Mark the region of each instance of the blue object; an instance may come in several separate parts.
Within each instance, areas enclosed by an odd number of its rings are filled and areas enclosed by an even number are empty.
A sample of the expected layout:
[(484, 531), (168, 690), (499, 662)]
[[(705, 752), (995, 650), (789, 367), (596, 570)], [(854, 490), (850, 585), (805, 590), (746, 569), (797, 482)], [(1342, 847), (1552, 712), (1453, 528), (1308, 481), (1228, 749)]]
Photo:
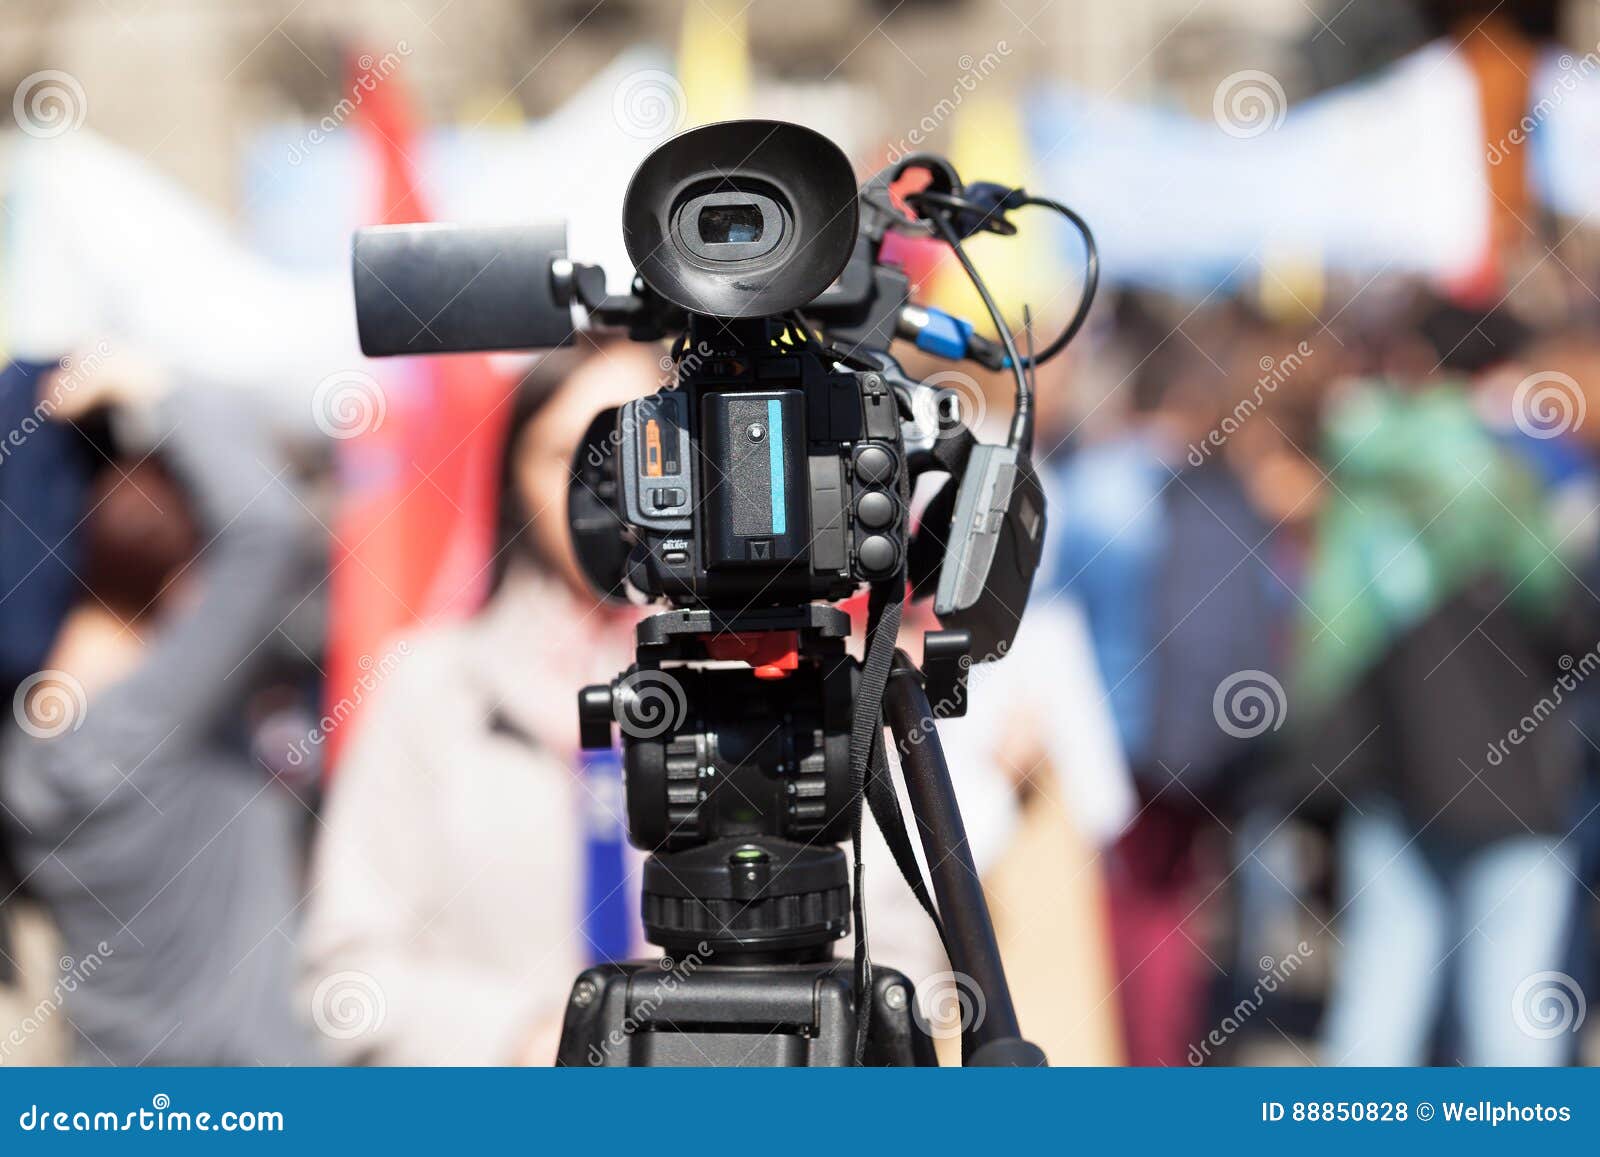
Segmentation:
[(920, 350), (948, 360), (960, 360), (966, 356), (974, 327), (971, 323), (931, 307), (925, 307), (927, 322), (918, 332), (914, 344)]
[(624, 796), (620, 757), (615, 750), (587, 753), (582, 772), (585, 784), (585, 852), (584, 935), (589, 948), (591, 964), (625, 960), (631, 955), (638, 897), (628, 886), (626, 870), (626, 840), (623, 819)]
[[(862, 1152), (991, 1153), (1050, 1149), (1069, 1131), (1075, 1148), (1116, 1153), (1281, 1152), (1300, 1157), (1448, 1152), (1455, 1157), (1482, 1153), (1591, 1153), (1600, 1138), (1595, 1069), (1563, 1069), (1105, 1068), (971, 1069), (957, 1079), (931, 1069), (669, 1069), (613, 1069), (602, 1078), (554, 1068), (7, 1068), (0, 1090), (0, 1124), (11, 1152), (94, 1151), (173, 1153), (213, 1150), (432, 1153), (475, 1147), (610, 1154), (627, 1146), (631, 1106), (651, 1103), (701, 1105), (713, 1098), (719, 1135), (758, 1138), (763, 1157), (809, 1157), (817, 1151), (817, 1132), (796, 1122), (774, 1128), (774, 1106), (803, 1086)], [(952, 1101), (956, 1079), (971, 1104), (965, 1111), (921, 1112), (929, 1101)]]
[(1168, 532), (1165, 507), (1159, 497), (1173, 476), (1144, 437), (1131, 436), (1080, 450), (1058, 469), (1051, 497), (1050, 580), (1056, 588), (1077, 599), (1084, 612), (1100, 674), (1124, 751), (1135, 764), (1148, 757), (1153, 721), (1156, 669), (1149, 659), (1152, 643), (1156, 586)]
[(1579, 849), (1566, 838), (1518, 834), (1477, 851), (1454, 845), (1433, 853), (1395, 805), (1363, 798), (1345, 815), (1339, 830), (1337, 879), (1342, 880), (1340, 966), (1324, 1020), (1326, 1060), (1359, 1066), (1401, 1066), (1427, 1063), (1436, 1015), (1446, 1006), (1457, 1019), (1458, 1042), (1448, 1055), (1463, 1065), (1549, 1066), (1567, 1064), (1578, 1044), (1585, 1000), (1579, 980), (1563, 972), (1574, 898), (1582, 894), (1575, 869)]
[(74, 575), (80, 553), (75, 531), (83, 515), (93, 465), (85, 441), (72, 427), (52, 420), (37, 405), (37, 391), (41, 378), (56, 366), (13, 363), (0, 370), (0, 688), (9, 700), (10, 689), (44, 664), (60, 624), (81, 589)]
[(1593, 478), (1597, 473), (1596, 464), (1574, 437), (1569, 435), (1539, 438), (1530, 436), (1513, 426), (1509, 429), (1491, 431), (1497, 442), (1522, 461), (1547, 489), (1558, 489), (1569, 484)]
[(786, 497), (783, 454), (783, 419), (781, 402), (777, 399), (769, 399), (767, 403), (769, 432), (768, 442), (771, 485), (772, 531), (774, 535), (786, 534)]

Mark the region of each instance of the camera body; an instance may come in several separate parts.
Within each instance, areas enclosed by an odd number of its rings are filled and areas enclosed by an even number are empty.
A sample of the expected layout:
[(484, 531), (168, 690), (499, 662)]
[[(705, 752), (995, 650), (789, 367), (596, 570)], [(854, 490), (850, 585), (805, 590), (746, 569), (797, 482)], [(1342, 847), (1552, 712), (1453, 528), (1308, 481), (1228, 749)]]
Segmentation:
[(738, 608), (845, 598), (862, 583), (894, 575), (905, 558), (907, 515), (899, 490), (904, 456), (895, 397), (882, 373), (833, 370), (809, 347), (775, 348), (766, 341), (718, 348), (708, 336), (695, 344), (672, 387), (619, 408), (616, 420), (617, 513), (634, 538), (625, 573), (630, 586), (675, 605)]
[[(637, 274), (629, 294), (609, 296), (603, 271), (569, 258), (564, 226), (388, 226), (359, 231), (351, 254), (362, 349), (373, 356), (566, 346), (585, 325), (653, 342), (676, 335), (671, 386), (596, 420), (574, 459), (568, 513), (577, 555), (594, 588), (613, 600), (637, 594), (678, 607), (732, 611), (845, 598), (866, 584), (907, 577), (947, 630), (965, 632), (973, 662), (1003, 656), (1016, 630), (1043, 550), (1044, 496), (1031, 464), (1031, 382), (1018, 351), (981, 340), (967, 323), (910, 303), (910, 280), (882, 251), (889, 232), (928, 234), (935, 218), (961, 233), (1014, 231), (1004, 216), (1021, 192), (963, 183), (946, 161), (919, 153), (879, 173), (858, 190), (848, 159), (827, 139), (798, 125), (739, 120), (690, 130), (653, 151), (634, 174), (623, 203), (624, 238)], [(888, 350), (897, 339), (946, 359), (965, 358), (1017, 376), (1019, 404), (1006, 445), (979, 444), (960, 420), (942, 425), (951, 388), (907, 378)], [(948, 478), (913, 530), (906, 511), (910, 484), (928, 471)], [(911, 167), (928, 174), (917, 217), (908, 217), (891, 185)], [(1052, 349), (1063, 346), (1093, 298), (1090, 282), (1076, 319)]]

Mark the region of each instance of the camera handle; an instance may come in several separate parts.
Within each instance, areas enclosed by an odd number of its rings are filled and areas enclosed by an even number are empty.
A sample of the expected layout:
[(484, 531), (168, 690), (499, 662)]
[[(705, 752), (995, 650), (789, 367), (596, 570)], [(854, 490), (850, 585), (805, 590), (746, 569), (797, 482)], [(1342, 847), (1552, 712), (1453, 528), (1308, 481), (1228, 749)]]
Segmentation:
[[(983, 1004), (983, 1015), (964, 1031), (963, 1064), (970, 1067), (1042, 1066), (1048, 1063), (1041, 1048), (1022, 1038), (990, 914), (969, 844), (949, 769), (936, 729), (936, 717), (961, 714), (965, 699), (965, 670), (956, 651), (964, 651), (965, 636), (959, 632), (935, 632), (928, 634), (928, 677), (897, 649), (883, 699), (883, 715), (893, 733), (913, 813), (917, 820), (952, 970), (971, 979)], [(930, 705), (925, 682), (941, 693), (939, 715)]]

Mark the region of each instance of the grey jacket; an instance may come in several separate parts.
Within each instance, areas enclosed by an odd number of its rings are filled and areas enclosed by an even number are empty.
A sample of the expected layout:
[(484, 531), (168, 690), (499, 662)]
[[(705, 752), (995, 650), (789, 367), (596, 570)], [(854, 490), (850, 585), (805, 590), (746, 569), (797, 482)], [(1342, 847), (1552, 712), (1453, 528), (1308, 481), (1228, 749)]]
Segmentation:
[(77, 1059), (86, 1064), (280, 1064), (315, 1060), (309, 1036), (290, 1007), (294, 920), (299, 901), (299, 803), (248, 757), (240, 714), (256, 658), (295, 600), (304, 516), (272, 457), (232, 398), (186, 390), (166, 399), (156, 413), (159, 451), (190, 494), (206, 543), (198, 559), (201, 596), (149, 638), (140, 665), (128, 676), (94, 695), (66, 733), (43, 739), (11, 727), (0, 753), (0, 817), (29, 890), (43, 901), (63, 940), (64, 1002)]

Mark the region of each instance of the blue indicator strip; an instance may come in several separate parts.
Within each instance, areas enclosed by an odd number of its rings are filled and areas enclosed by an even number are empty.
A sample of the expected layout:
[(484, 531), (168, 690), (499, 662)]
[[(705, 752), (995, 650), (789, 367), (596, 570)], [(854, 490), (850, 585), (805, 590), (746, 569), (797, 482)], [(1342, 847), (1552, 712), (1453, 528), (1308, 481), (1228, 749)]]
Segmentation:
[(769, 464), (771, 479), (770, 493), (772, 533), (778, 535), (786, 534), (786, 499), (783, 454), (783, 419), (781, 402), (777, 399), (769, 399), (767, 403), (768, 413), (768, 434)]

